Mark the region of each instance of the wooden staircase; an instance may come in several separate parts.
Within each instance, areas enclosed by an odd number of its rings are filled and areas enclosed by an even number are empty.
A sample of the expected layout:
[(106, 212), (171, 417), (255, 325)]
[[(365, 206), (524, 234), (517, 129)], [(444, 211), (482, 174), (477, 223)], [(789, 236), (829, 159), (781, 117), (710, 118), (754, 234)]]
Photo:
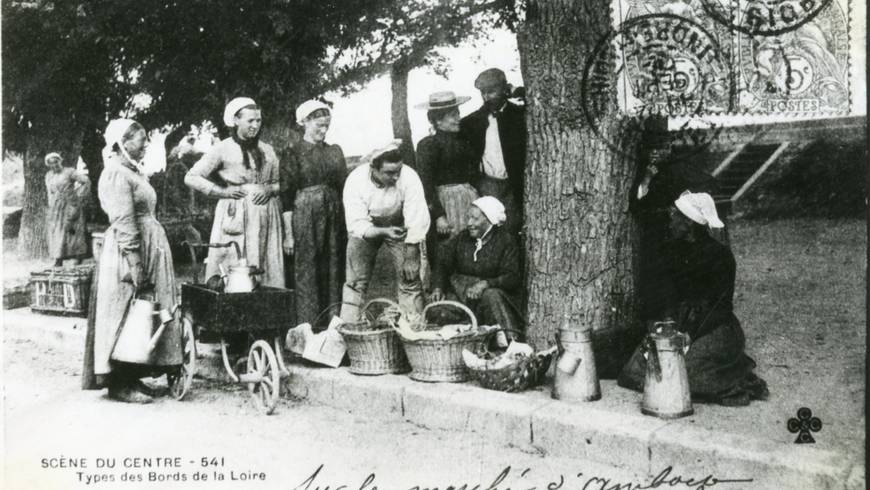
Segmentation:
[(757, 137), (751, 141), (741, 144), (728, 154), (712, 173), (713, 177), (717, 180), (718, 188), (713, 197), (716, 202), (720, 212), (730, 213), (733, 205), (764, 173), (785, 151), (790, 145), (790, 141), (754, 143), (762, 137), (763, 133), (759, 133)]

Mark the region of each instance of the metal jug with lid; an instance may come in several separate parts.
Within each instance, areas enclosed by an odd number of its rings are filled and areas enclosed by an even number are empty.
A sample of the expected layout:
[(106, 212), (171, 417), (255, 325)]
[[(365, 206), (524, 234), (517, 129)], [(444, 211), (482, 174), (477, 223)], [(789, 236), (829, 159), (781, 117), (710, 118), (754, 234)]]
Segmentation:
[(137, 295), (132, 298), (118, 333), (110, 358), (117, 361), (141, 364), (151, 364), (153, 352), (164, 331), (167, 324), (174, 318), (172, 313), (165, 309), (160, 309), (160, 304)]
[(554, 382), (552, 393), (554, 399), (577, 402), (585, 402), (598, 400), (602, 397), (596, 368), (591, 336), (592, 328), (588, 326), (578, 328), (564, 325), (557, 332), (558, 357), (556, 365)]
[(641, 412), (645, 414), (667, 419), (680, 418), (694, 413), (691, 397), (685, 357), (691, 341), (688, 335), (677, 330), (673, 321), (654, 323), (654, 331), (647, 336), (646, 371)]

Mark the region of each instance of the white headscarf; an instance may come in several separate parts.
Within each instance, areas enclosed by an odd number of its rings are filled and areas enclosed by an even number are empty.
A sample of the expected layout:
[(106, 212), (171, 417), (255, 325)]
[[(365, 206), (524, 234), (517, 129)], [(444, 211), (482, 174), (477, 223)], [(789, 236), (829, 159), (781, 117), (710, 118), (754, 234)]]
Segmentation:
[(104, 138), (106, 145), (103, 149), (102, 153), (105, 160), (110, 155), (113, 150), (113, 146), (117, 144), (122, 154), (132, 163), (138, 165), (142, 164), (130, 157), (123, 144), (123, 136), (132, 125), (136, 123), (134, 120), (130, 119), (121, 118), (110, 121), (104, 133)]
[(472, 202), (472, 204), (480, 209), (490, 222), (493, 225), (499, 226), (505, 223), (506, 219), (506, 214), (504, 205), (496, 198), (491, 196), (485, 196), (479, 198)]
[(61, 159), (62, 161), (62, 158), (60, 154), (56, 152), (52, 152), (45, 155), (44, 159), (44, 163), (48, 166), (49, 161), (54, 158)]
[(323, 109), (327, 110), (331, 115), (331, 108), (323, 102), (318, 100), (308, 100), (299, 105), (295, 112), (295, 115), (297, 124), (301, 124), (309, 115), (318, 110)]
[(475, 241), (475, 249), (473, 255), (474, 262), (477, 262), (477, 255), (485, 243), (488, 236), (495, 226), (501, 226), (506, 220), (506, 215), (504, 206), (497, 198), (490, 196), (485, 196), (479, 198), (472, 202), (473, 205), (479, 208), (489, 221), (490, 225), (486, 231)]
[(713, 198), (708, 193), (692, 193), (686, 190), (674, 203), (677, 208), (687, 217), (694, 222), (712, 228), (723, 228), (724, 224), (718, 216)]
[(257, 104), (253, 99), (246, 97), (238, 97), (231, 100), (225, 107), (223, 115), (223, 122), (228, 127), (234, 127), (235, 123), (234, 119), (237, 112), (246, 106), (255, 105)]

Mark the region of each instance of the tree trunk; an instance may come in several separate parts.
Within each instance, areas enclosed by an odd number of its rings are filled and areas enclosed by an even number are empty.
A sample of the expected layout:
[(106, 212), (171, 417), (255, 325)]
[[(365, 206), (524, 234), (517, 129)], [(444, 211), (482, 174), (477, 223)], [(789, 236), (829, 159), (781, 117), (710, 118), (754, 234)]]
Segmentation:
[[(634, 277), (634, 226), (628, 211), (628, 196), (634, 173), (634, 160), (611, 151), (583, 118), (581, 87), (584, 66), (598, 41), (610, 24), (610, 0), (530, 0), (524, 21), (517, 32), (524, 81), (526, 85), (528, 144), (525, 190), (526, 244), (529, 332), (530, 340), (539, 347), (551, 344), (556, 329), (564, 325), (572, 327), (592, 326), (598, 339), (621, 339), (635, 320)], [(624, 140), (623, 148), (633, 148), (636, 139), (626, 133), (624, 120), (617, 116), (615, 75), (611, 73), (612, 96), (599, 133), (613, 141)], [(598, 363), (620, 363), (608, 349)]]
[(63, 156), (65, 166), (76, 166), (81, 149), (83, 131), (72, 122), (61, 118), (56, 118), (49, 121), (34, 122), (32, 127), (28, 129), (26, 149), (24, 156), (24, 200), (21, 226), (18, 238), (19, 254), (24, 257), (43, 258), (49, 254), (46, 239), (45, 213), (47, 205), (47, 195), (45, 184), (46, 167), (44, 163), (44, 157), (48, 152), (57, 151)]
[(401, 147), (404, 163), (416, 169), (416, 160), (415, 156), (408, 112), (408, 89), (407, 84), (410, 69), (408, 65), (402, 62), (397, 62), (392, 65), (390, 74), (391, 80), (391, 92), (392, 96), (391, 107), (391, 119), (394, 137), (404, 140)]

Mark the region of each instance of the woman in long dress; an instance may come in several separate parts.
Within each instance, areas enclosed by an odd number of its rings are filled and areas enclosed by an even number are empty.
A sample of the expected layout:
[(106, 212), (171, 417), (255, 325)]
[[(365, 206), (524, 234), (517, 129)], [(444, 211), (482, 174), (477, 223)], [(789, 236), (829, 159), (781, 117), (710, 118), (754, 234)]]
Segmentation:
[(127, 402), (146, 403), (152, 400), (153, 390), (139, 381), (141, 377), (167, 371), (182, 365), (181, 324), (170, 320), (156, 345), (150, 365), (117, 362), (111, 358), (117, 336), (132, 298), (147, 285), (153, 285), (153, 296), (162, 309), (176, 312), (178, 292), (170, 248), (164, 229), (155, 217), (156, 193), (139, 165), (147, 142), (145, 128), (128, 118), (111, 121), (105, 132), (104, 169), (99, 179), (98, 192), (101, 207), (107, 213), (110, 225), (106, 232), (96, 277), (95, 307), (89, 309), (89, 328), (87, 339), (83, 385), (84, 389), (97, 389), (107, 385), (110, 398)]
[(471, 98), (466, 96), (456, 96), (452, 91), (431, 93), (428, 101), (416, 107), (426, 109), (428, 118), (435, 132), (421, 139), (417, 147), (417, 167), (424, 186), (431, 219), (435, 226), (431, 227), (427, 241), (427, 247), (430, 254), (437, 255), (437, 248), (446, 240), (457, 235), (465, 229), (465, 219), (468, 208), (478, 196), (474, 186), (479, 175), (473, 150), (467, 142), (459, 137), (460, 117), (458, 106)]
[[(745, 337), (739, 321), (733, 313), (733, 298), (736, 266), (734, 257), (729, 248), (712, 237), (706, 228), (720, 228), (725, 226), (718, 217), (712, 197), (704, 192), (694, 194), (686, 192), (676, 200), (669, 213), (669, 229), (672, 240), (663, 249), (665, 266), (662, 279), (658, 285), (658, 319), (674, 319), (679, 330), (688, 334), (692, 342), (685, 357), (691, 395), (694, 399), (733, 406), (746, 405), (753, 399), (765, 399), (768, 394), (766, 382), (754, 374), (755, 362), (745, 354)], [(638, 348), (618, 378), (618, 385), (639, 391), (643, 390), (646, 362), (642, 350)]]
[[(337, 145), (324, 143), (324, 139), (331, 122), (331, 109), (323, 102), (312, 100), (300, 105), (296, 111), (296, 120), (305, 128), (302, 140), (288, 150), (282, 161), (281, 187), (285, 214), (291, 213), (292, 235), (285, 235), (285, 250), (295, 252), (295, 283), (297, 323), (314, 322), (316, 317), (330, 305), (341, 301), (344, 276), (347, 236), (341, 194), (347, 174), (347, 165), (341, 148)], [(324, 328), (331, 317), (324, 315), (315, 329)]]
[(45, 177), (48, 201), (48, 207), (46, 215), (47, 237), (50, 257), (55, 258), (55, 266), (62, 266), (64, 259), (71, 259), (77, 264), (87, 253), (88, 248), (84, 205), (90, 190), (90, 179), (72, 168), (62, 166), (62, 157), (57, 153), (49, 153), (45, 158), (45, 163), (49, 169)]
[(216, 144), (189, 170), (184, 179), (186, 185), (205, 195), (218, 198), (210, 243), (236, 242), (241, 249), (242, 257), (237, 257), (233, 248), (210, 248), (208, 255), (206, 279), (220, 273), (220, 265), (227, 267), (239, 264), (241, 259), (245, 259), (247, 265), (260, 267), (264, 272), (260, 279), (262, 285), (283, 288), (285, 284), (282, 245), (282, 226), (279, 193), (279, 174), (278, 161), (272, 146), (260, 141), (261, 111), (252, 98), (234, 98), (225, 108), (223, 121), (232, 130), (232, 136)]

